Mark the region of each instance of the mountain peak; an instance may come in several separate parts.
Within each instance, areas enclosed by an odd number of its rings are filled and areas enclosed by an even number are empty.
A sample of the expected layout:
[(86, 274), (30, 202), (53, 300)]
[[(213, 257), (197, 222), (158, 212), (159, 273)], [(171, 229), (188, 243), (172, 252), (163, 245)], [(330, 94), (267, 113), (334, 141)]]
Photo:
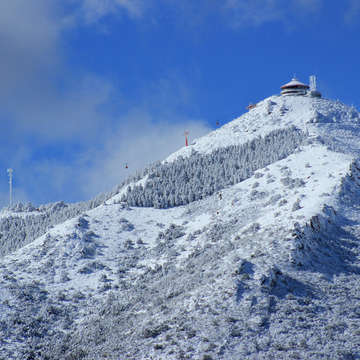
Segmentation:
[[(345, 123), (348, 127), (346, 131), (352, 137), (358, 137), (358, 127), (360, 123), (360, 113), (353, 107), (348, 106), (340, 102), (321, 98), (315, 98), (308, 96), (285, 96), (273, 95), (259, 102), (249, 111), (218, 129), (200, 138), (196, 139), (187, 147), (182, 148), (169, 156), (166, 161), (170, 162), (175, 160), (179, 156), (188, 156), (194, 151), (202, 153), (210, 153), (217, 148), (241, 144), (250, 141), (256, 137), (263, 136), (273, 130), (294, 126), (302, 130), (315, 136), (320, 135), (326, 138), (330, 136), (338, 136), (342, 137), (342, 133)], [(324, 133), (324, 129), (330, 133)], [(352, 151), (349, 147), (348, 151)]]
[(47, 206), (34, 214), (4, 215), (0, 220), (1, 234), (8, 254), (0, 262), (1, 356), (5, 358), (154, 359), (248, 359), (291, 358), (316, 359), (320, 357), (333, 358), (333, 349), (340, 349), (335, 356), (355, 357), (359, 340), (357, 323), (358, 313), (360, 253), (359, 234), (360, 222), (359, 113), (353, 108), (336, 101), (306, 96), (272, 96), (261, 101), (243, 115), (171, 155), (161, 163), (155, 164), (119, 188), (116, 194), (103, 196), (104, 200), (75, 206)]

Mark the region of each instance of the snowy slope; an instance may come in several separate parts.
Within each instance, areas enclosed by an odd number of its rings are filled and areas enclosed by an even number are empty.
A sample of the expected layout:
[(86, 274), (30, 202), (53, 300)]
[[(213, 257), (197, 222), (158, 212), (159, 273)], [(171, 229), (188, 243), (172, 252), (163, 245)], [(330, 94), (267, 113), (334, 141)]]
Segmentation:
[(360, 298), (359, 191), (359, 114), (353, 108), (329, 100), (304, 97), (280, 97), (274, 96), (261, 102), (246, 114), (168, 157), (166, 162), (173, 162), (180, 156), (191, 156), (191, 151), (208, 154), (220, 147), (245, 143), (276, 129), (294, 126), (303, 130), (308, 136), (308, 141), (289, 156), (258, 170), (247, 179), (201, 200), (182, 206), (166, 209), (130, 207), (120, 202), (121, 192), (99, 206), (52, 228), (45, 235), (0, 260), (0, 356), (9, 359), (29, 358), (50, 359), (68, 358), (85, 359), (241, 359), (332, 359), (360, 358), (360, 317), (356, 303)]
[(38, 237), (46, 233), (47, 230), (54, 226), (78, 215), (85, 211), (95, 207), (103, 201), (96, 199), (85, 202), (66, 204), (63, 202), (59, 202), (42, 205), (38, 208), (36, 208), (30, 204), (24, 205), (20, 203), (15, 205), (11, 208), (5, 208), (0, 211), (0, 258), (31, 242)]
[(309, 132), (312, 135), (317, 135), (324, 134), (326, 130), (332, 132), (328, 136), (335, 136), (342, 140), (346, 139), (344, 131), (349, 134), (356, 137), (357, 132), (357, 127), (360, 122), (360, 116), (356, 109), (345, 105), (339, 102), (335, 102), (330, 100), (307, 97), (302, 96), (298, 97), (292, 97), (272, 96), (258, 103), (257, 106), (238, 118), (225, 125), (219, 129), (207, 135), (195, 140), (191, 146), (183, 148), (168, 157), (165, 161), (172, 161), (179, 156), (189, 156), (193, 150), (203, 153), (211, 153), (214, 148), (227, 146), (246, 142), (258, 136), (263, 136), (271, 131), (275, 129), (290, 127), (292, 125)]
[[(201, 154), (211, 154), (214, 150), (240, 144), (245, 144), (257, 138), (262, 137), (277, 129), (285, 129), (293, 126), (305, 132), (310, 137), (325, 145), (330, 146), (333, 150), (352, 155), (355, 157), (359, 156), (358, 136), (358, 129), (360, 122), (359, 112), (353, 107), (346, 106), (340, 102), (323, 99), (307, 97), (292, 97), (272, 96), (258, 103), (256, 107), (243, 115), (211, 133), (193, 141), (190, 146), (182, 148), (165, 159), (162, 163), (170, 163), (181, 157), (189, 157), (194, 152)], [(145, 177), (120, 189), (118, 194), (108, 201), (109, 203), (118, 202), (126, 193), (129, 187), (140, 184), (144, 187), (147, 181), (147, 175)]]

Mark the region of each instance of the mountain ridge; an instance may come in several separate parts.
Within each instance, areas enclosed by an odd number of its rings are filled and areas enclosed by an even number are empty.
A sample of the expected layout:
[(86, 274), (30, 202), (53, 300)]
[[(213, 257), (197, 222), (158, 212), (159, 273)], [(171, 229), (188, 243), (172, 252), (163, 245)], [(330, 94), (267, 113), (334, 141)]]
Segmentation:
[[(284, 157), (257, 169), (247, 178), (216, 190), (200, 199), (166, 209), (130, 206), (123, 197), (125, 191), (140, 181), (145, 189), (152, 167), (109, 195), (100, 195), (101, 204), (50, 229), (40, 237), (1, 259), (1, 355), (6, 358), (72, 359), (177, 359), (181, 358), (200, 359), (281, 359), (360, 358), (357, 306), (356, 302), (360, 297), (360, 288), (357, 284), (360, 270), (358, 235), (360, 227), (359, 200), (359, 150), (356, 146), (360, 116), (356, 110), (334, 101), (304, 97), (281, 97), (273, 96), (261, 102), (249, 112), (169, 156), (162, 164), (168, 166), (196, 152), (207, 156), (217, 149), (250, 142), (275, 130), (294, 128), (305, 133), (306, 141), (297, 145)], [(346, 311), (340, 311), (346, 303)]]

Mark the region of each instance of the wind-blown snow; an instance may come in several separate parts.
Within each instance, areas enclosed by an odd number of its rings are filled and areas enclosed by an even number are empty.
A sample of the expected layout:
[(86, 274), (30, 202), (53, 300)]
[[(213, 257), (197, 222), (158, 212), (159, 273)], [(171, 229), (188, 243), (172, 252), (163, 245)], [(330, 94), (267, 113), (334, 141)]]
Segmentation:
[[(128, 185), (102, 204), (53, 227), (37, 239), (0, 260), (0, 356), (9, 359), (31, 358), (42, 359), (182, 359), (360, 359), (360, 317), (357, 303), (360, 299), (360, 249), (359, 238), (360, 218), (359, 113), (353, 108), (334, 101), (304, 97), (287, 97), (271, 96), (244, 115), (171, 155), (165, 161), (169, 164), (195, 151), (199, 154), (210, 154), (217, 149), (242, 144), (266, 135), (275, 130), (296, 127), (306, 134), (307, 140), (288, 156), (257, 170), (245, 180), (189, 204), (165, 209), (130, 207), (120, 200), (127, 190)], [(148, 180), (146, 176), (137, 183), (145, 186)], [(3, 218), (15, 215), (3, 212)]]

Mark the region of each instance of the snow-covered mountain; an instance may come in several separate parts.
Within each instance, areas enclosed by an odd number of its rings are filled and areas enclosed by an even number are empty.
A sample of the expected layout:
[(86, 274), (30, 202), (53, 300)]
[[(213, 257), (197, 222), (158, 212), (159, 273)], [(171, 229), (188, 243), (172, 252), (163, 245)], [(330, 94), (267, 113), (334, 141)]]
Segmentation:
[(305, 359), (360, 359), (360, 186), (360, 115), (356, 109), (335, 101), (305, 96), (272, 96), (259, 103), (247, 113), (174, 153), (162, 162), (154, 164), (107, 194), (100, 195), (96, 200), (73, 207), (64, 204), (40, 209), (24, 209), (20, 212), (2, 211), (0, 221), (3, 255), (0, 261), (0, 358), (9, 359)]

